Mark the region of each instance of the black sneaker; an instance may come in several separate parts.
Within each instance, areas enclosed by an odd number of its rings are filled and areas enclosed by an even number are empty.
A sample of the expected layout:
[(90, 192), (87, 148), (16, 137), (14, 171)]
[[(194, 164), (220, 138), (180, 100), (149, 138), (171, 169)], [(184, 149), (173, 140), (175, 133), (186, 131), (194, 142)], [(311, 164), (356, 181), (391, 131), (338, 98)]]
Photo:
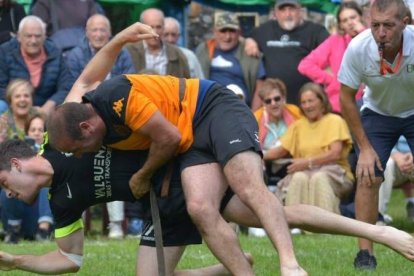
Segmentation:
[(410, 201), (409, 201), (406, 206), (407, 216), (407, 217), (410, 221), (414, 222), (414, 203)]
[(371, 255), (368, 250), (360, 250), (354, 260), (354, 266), (356, 269), (367, 270), (375, 270), (377, 265), (376, 259), (375, 256)]
[(10, 244), (18, 244), (21, 238), (19, 228), (15, 227), (10, 227), (9, 225), (9, 228), (6, 233), (6, 235), (4, 239), (4, 242)]

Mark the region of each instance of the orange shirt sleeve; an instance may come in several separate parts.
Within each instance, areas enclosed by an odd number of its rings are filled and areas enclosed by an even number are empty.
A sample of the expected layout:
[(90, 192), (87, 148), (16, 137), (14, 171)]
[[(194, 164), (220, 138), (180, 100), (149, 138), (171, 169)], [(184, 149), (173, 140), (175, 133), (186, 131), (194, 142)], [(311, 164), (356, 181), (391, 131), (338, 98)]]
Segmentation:
[(154, 114), (158, 109), (155, 104), (151, 102), (151, 100), (141, 93), (133, 89), (130, 94), (129, 97), (126, 109), (125, 124), (133, 131), (139, 130)]

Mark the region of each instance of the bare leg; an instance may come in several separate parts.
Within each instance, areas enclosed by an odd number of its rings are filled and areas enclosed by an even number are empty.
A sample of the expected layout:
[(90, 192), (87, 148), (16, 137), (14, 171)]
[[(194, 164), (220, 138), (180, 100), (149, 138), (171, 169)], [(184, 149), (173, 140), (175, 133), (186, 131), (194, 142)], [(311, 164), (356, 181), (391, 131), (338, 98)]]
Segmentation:
[[(414, 261), (414, 239), (410, 234), (392, 227), (386, 226), (379, 226), (362, 222), (357, 220), (347, 218), (327, 211), (318, 207), (307, 205), (296, 205), (294, 206), (288, 206), (284, 207), (286, 217), (290, 227), (299, 227), (307, 231), (322, 233), (336, 234), (359, 237), (371, 240), (371, 241), (380, 243), (394, 250), (409, 260)], [(262, 227), (258, 219), (247, 206), (243, 204), (237, 196), (234, 196), (227, 205), (223, 213), (224, 218), (242, 225), (254, 227)]]
[(281, 203), (267, 188), (263, 181), (262, 161), (259, 155), (252, 151), (246, 151), (237, 154), (230, 159), (224, 168), (224, 172), (229, 184), (235, 193), (239, 196), (240, 200), (252, 210), (259, 219), (267, 234), (278, 252), (280, 261), (282, 275), (306, 275), (306, 273), (299, 265), (296, 259), (290, 234)]
[[(207, 276), (205, 275), (214, 276), (220, 276), (231, 275), (231, 273), (221, 264), (215, 264), (217, 265), (213, 265), (206, 267), (195, 269), (184, 270), (176, 271), (174, 275), (179, 276)], [(245, 253), (245, 255), (251, 265), (253, 265), (253, 260), (252, 256), (248, 253)]]
[(187, 205), (187, 209), (194, 223), (197, 227), (206, 243), (212, 252), (224, 265), (234, 275), (254, 275), (253, 271), (248, 261), (242, 251), (236, 234), (222, 217), (219, 212), (220, 203), (227, 186), (220, 167), (217, 163), (211, 163), (202, 165), (192, 166), (184, 169), (182, 173), (182, 183)]
[[(363, 184), (359, 182), (358, 185), (355, 198), (355, 203), (356, 219), (365, 222), (373, 224), (377, 221), (378, 215), (378, 208), (379, 186), (383, 179), (378, 177), (375, 179), (375, 183), (370, 186)], [(373, 245), (371, 241), (367, 239), (358, 239), (359, 248), (368, 250), (372, 254), (373, 252)]]
[[(141, 276), (158, 276), (158, 270), (157, 261), (156, 248), (147, 246), (139, 246), (137, 257), (136, 275)], [(174, 271), (186, 247), (182, 246), (183, 247), (164, 247), (164, 252), (166, 271), (166, 275), (171, 276), (169, 275), (174, 275)]]

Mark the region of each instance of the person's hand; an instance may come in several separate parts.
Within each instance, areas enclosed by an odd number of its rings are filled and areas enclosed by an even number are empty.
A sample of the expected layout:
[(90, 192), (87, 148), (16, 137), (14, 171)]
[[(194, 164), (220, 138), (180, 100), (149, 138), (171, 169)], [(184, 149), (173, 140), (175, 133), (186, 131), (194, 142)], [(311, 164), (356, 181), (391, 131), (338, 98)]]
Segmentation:
[(150, 26), (137, 22), (122, 31), (116, 35), (116, 38), (121, 40), (124, 43), (135, 42), (140, 41), (146, 39), (153, 39), (151, 38), (159, 39), (159, 36)]
[(303, 171), (309, 169), (309, 160), (307, 159), (299, 158), (295, 158), (297, 159), (293, 159), (291, 164), (287, 167), (287, 173), (290, 174), (300, 171)]
[(0, 270), (7, 271), (12, 270), (16, 268), (16, 266), (14, 262), (14, 256), (5, 252), (1, 251), (0, 252)]
[(140, 171), (139, 171), (133, 175), (130, 179), (129, 182), (129, 186), (135, 198), (138, 199), (145, 195), (145, 194), (149, 192), (151, 184), (150, 180), (151, 176), (145, 176), (140, 173)]
[(394, 160), (397, 166), (402, 173), (408, 174), (414, 171), (414, 167), (413, 158), (411, 153), (403, 153), (397, 152), (392, 155), (392, 157)]
[(8, 119), (6, 114), (4, 114), (0, 116), (0, 142), (7, 140), (8, 136), (7, 138), (8, 123)]
[(245, 41), (245, 46), (244, 50), (247, 55), (250, 56), (255, 57), (259, 57), (260, 53), (258, 46), (255, 40), (251, 38), (246, 38)]
[(377, 154), (372, 147), (365, 149), (361, 149), (358, 160), (356, 168), (356, 176), (359, 184), (371, 186), (374, 182), (376, 177), (375, 176), (375, 166), (382, 171), (383, 169), (381, 163)]

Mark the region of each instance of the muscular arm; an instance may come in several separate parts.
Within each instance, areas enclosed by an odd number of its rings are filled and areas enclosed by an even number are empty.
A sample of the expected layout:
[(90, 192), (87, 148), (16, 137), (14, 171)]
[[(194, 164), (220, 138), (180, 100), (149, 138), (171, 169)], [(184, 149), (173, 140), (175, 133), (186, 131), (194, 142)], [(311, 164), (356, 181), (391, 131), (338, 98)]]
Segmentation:
[(383, 170), (378, 157), (367, 137), (363, 128), (360, 115), (356, 105), (355, 96), (357, 90), (349, 87), (345, 85), (341, 84), (341, 89), (340, 100), (342, 112), (344, 118), (348, 124), (353, 135), (360, 150), (356, 172), (357, 179), (362, 179), (363, 174), (368, 174), (369, 179), (373, 180), (375, 176), (374, 167), (376, 164), (380, 170)]
[(83, 255), (83, 229), (79, 229), (73, 233), (63, 238), (56, 239), (56, 242), (60, 250), (53, 251), (40, 256), (30, 255), (13, 255), (0, 251), (0, 270), (20, 270), (43, 274), (58, 274), (78, 271), (80, 267), (70, 260), (59, 251), (61, 250), (65, 252), (78, 255)]
[(73, 86), (65, 100), (67, 102), (71, 101), (80, 102), (83, 95), (87, 92), (96, 88), (99, 83), (103, 80), (110, 71), (118, 56), (122, 48), (126, 43), (139, 41), (145, 39), (159, 37), (152, 29), (151, 27), (138, 22), (125, 29), (119, 33), (102, 48), (89, 62)]
[(157, 112), (151, 117), (149, 121), (140, 128), (140, 133), (148, 136), (151, 140), (151, 144), (148, 157), (142, 168), (131, 177), (130, 183), (130, 187), (136, 199), (140, 197), (149, 190), (150, 183), (150, 179), (155, 171), (174, 156), (177, 151), (179, 144), (181, 140), (181, 136), (177, 128), (164, 118), (161, 113)]

